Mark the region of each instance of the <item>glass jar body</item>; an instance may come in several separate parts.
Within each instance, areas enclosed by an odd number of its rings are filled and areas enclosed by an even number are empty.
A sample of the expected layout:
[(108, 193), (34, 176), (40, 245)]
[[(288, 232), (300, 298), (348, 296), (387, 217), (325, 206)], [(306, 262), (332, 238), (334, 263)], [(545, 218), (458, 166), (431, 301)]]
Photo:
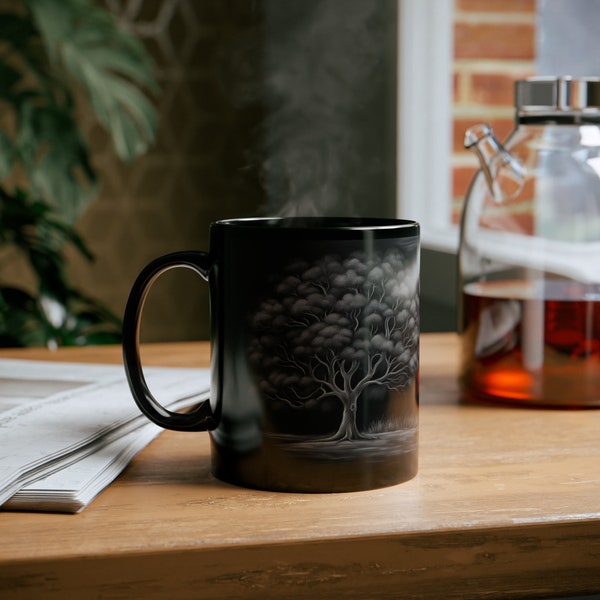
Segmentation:
[(499, 194), (484, 167), (474, 178), (466, 199), (462, 218), (459, 257), (459, 330), (462, 341), (461, 381), (465, 395), (472, 399), (533, 405), (585, 407), (600, 406), (600, 129), (594, 124), (520, 124), (502, 149), (522, 167), (522, 179), (515, 194), (513, 185), (510, 197)]

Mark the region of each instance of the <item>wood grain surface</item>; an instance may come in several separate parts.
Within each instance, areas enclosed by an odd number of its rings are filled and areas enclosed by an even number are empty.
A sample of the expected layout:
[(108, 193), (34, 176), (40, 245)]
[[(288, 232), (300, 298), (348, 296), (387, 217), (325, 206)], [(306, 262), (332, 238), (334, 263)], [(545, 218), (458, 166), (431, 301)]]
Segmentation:
[[(481, 406), (461, 403), (456, 377), (459, 348), (455, 334), (425, 334), (421, 339), (420, 473), (414, 480), (394, 487), (359, 493), (302, 495), (263, 492), (234, 487), (214, 479), (210, 473), (208, 434), (164, 432), (132, 462), (126, 472), (79, 515), (0, 513), (0, 598), (530, 598), (600, 593), (600, 410), (573, 411)], [(206, 366), (210, 356), (206, 342), (144, 346), (144, 362), (148, 365)], [(3, 351), (0, 355), (58, 360), (119, 363), (120, 348), (90, 347), (84, 349)]]

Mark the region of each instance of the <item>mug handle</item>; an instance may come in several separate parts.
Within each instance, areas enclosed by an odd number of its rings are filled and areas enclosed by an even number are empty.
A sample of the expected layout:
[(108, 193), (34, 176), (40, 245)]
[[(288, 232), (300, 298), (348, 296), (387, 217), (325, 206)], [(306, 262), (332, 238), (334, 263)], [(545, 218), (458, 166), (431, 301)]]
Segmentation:
[(133, 398), (143, 414), (156, 424), (166, 429), (181, 431), (202, 431), (216, 428), (216, 422), (209, 400), (205, 400), (189, 413), (180, 413), (169, 411), (156, 400), (150, 391), (145, 379), (141, 362), (139, 347), (139, 333), (144, 302), (152, 285), (160, 275), (173, 268), (190, 268), (207, 281), (212, 265), (212, 260), (207, 253), (194, 251), (170, 253), (151, 261), (139, 274), (132, 287), (125, 310), (123, 322), (123, 357), (126, 375)]

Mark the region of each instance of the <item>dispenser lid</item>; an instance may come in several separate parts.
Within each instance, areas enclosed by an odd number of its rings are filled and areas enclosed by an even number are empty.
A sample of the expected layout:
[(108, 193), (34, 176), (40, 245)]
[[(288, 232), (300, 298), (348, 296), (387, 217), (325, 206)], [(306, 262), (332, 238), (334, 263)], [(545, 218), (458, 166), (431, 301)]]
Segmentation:
[(515, 82), (515, 106), (519, 117), (525, 116), (560, 115), (567, 116), (572, 115), (590, 113), (590, 116), (600, 114), (600, 77), (584, 77), (578, 78), (566, 76), (559, 77), (533, 77)]

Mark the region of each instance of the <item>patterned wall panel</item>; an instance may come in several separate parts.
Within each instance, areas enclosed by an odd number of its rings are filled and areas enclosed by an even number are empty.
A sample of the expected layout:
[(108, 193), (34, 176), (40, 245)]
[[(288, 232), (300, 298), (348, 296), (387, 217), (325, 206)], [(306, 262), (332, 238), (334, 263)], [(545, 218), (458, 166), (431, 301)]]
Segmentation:
[[(93, 155), (102, 183), (101, 195), (83, 216), (79, 227), (96, 257), (92, 265), (72, 256), (73, 276), (81, 286), (121, 314), (134, 277), (151, 258), (168, 252), (185, 249), (207, 249), (209, 221), (232, 216), (254, 214), (260, 202), (252, 168), (244, 164), (244, 153), (256, 122), (254, 106), (237, 107), (231, 101), (220, 77), (232, 40), (258, 27), (262, 15), (251, 8), (252, 2), (227, 3), (220, 0), (126, 0), (107, 0), (106, 4), (125, 26), (138, 34), (147, 46), (155, 60), (161, 91), (156, 100), (160, 117), (157, 144), (149, 153), (131, 165), (118, 163), (104, 135), (89, 116), (84, 116), (84, 124), (92, 140)], [(207, 286), (190, 272), (170, 272), (153, 289), (146, 308), (142, 336), (147, 341), (201, 339), (209, 337)]]
[[(77, 283), (121, 314), (135, 274), (153, 257), (180, 249), (206, 249), (209, 222), (222, 218), (260, 214), (338, 214), (393, 215), (395, 210), (396, 0), (126, 0), (104, 0), (123, 25), (139, 35), (155, 58), (161, 91), (157, 99), (161, 124), (156, 147), (133, 165), (118, 164), (103, 134), (88, 116), (83, 120), (93, 140), (94, 162), (104, 183), (100, 197), (81, 219), (80, 228), (97, 258), (92, 266), (73, 256), (72, 264)], [(209, 338), (207, 286), (190, 272), (168, 272), (149, 297), (142, 334), (149, 341)]]

